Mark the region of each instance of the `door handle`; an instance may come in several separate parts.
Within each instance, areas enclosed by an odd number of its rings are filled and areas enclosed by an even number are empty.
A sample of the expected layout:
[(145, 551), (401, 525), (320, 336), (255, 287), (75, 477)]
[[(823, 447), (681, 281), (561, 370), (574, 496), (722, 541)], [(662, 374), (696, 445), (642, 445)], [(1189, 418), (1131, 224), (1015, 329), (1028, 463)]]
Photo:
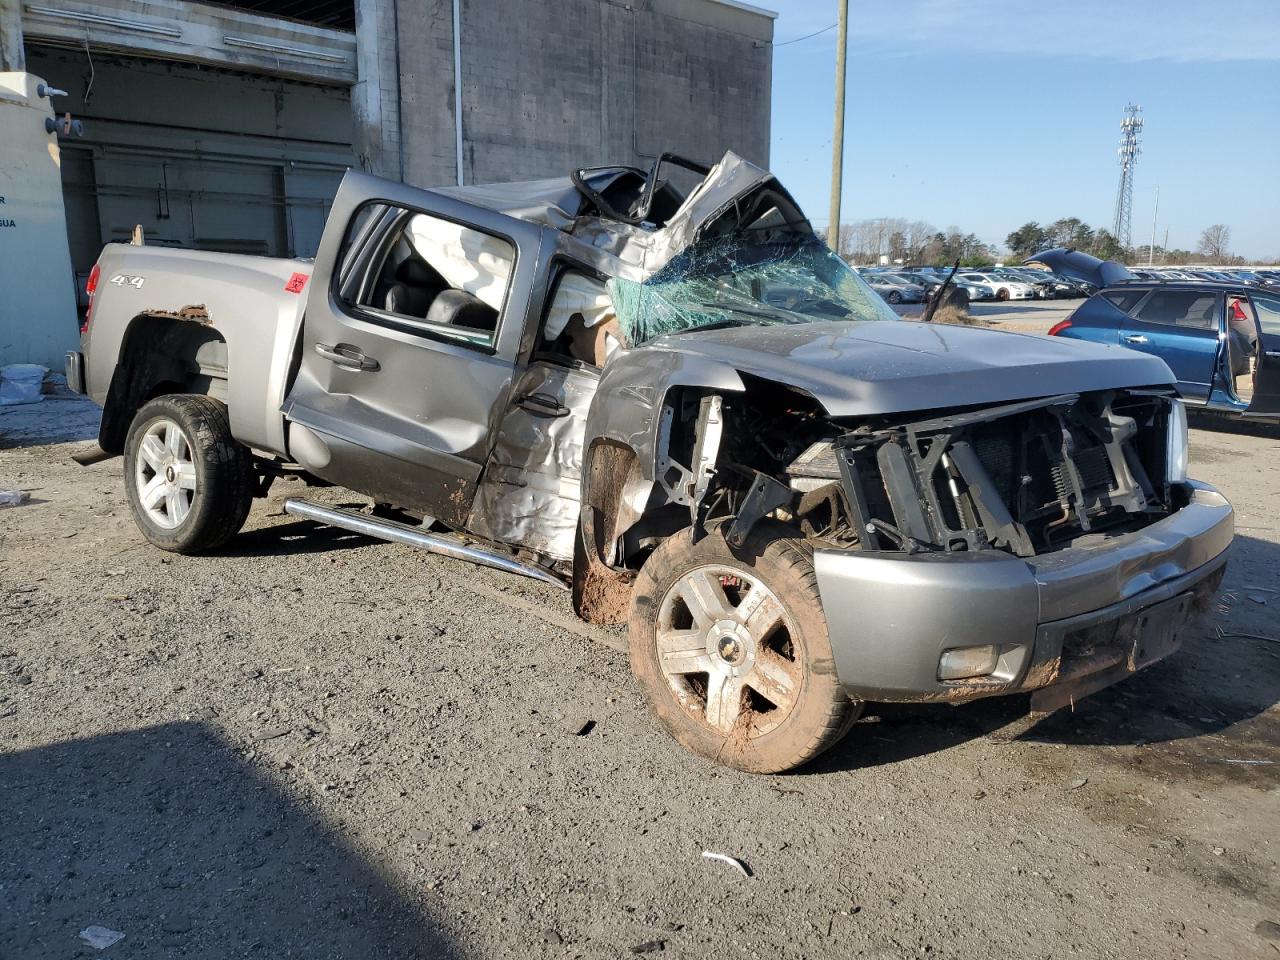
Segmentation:
[(376, 371), (380, 369), (380, 363), (375, 359), (368, 357), (355, 346), (343, 343), (332, 345), (317, 343), (313, 346), (315, 353), (342, 368), (355, 371)]
[(1274, 351), (1268, 350), (1263, 352), (1266, 354), (1264, 355), (1270, 358), (1280, 360), (1280, 351)]
[(1150, 343), (1149, 342), (1148, 338), (1142, 335), (1127, 335), (1121, 338), (1127, 343), (1140, 344)]
[(541, 393), (533, 393), (521, 397), (516, 401), (517, 405), (531, 413), (558, 418), (569, 415), (571, 411), (560, 403), (554, 396)]

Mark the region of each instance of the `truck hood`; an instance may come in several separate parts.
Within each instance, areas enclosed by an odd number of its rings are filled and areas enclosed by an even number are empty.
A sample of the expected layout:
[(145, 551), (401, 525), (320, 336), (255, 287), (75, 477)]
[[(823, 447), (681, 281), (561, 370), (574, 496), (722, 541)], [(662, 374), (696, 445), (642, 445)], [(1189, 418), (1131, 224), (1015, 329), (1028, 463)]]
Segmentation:
[(866, 416), (995, 403), (1108, 388), (1172, 385), (1175, 377), (1160, 358), (1123, 348), (1067, 339), (932, 323), (884, 321), (846, 321), (768, 326), (748, 326), (678, 333), (660, 337), (638, 351), (671, 351), (793, 387), (812, 395), (832, 417)]

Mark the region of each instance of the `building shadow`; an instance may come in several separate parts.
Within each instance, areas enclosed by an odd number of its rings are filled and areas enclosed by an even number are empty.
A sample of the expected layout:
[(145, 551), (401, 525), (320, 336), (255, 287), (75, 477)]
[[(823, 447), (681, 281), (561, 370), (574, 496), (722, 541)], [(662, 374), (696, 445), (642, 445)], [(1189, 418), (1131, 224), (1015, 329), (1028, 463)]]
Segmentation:
[(810, 773), (897, 763), (988, 736), (1049, 743), (1104, 746), (1173, 743), (1228, 732), (1235, 747), (1218, 741), (1204, 749), (1219, 753), (1242, 750), (1280, 772), (1280, 717), (1267, 712), (1280, 701), (1280, 602), (1279, 583), (1257, 584), (1260, 578), (1249, 570), (1280, 570), (1280, 545), (1251, 537), (1237, 535), (1226, 579), (1209, 618), (1188, 630), (1180, 650), (1168, 658), (1031, 725), (1025, 722), (1031, 699), (1026, 693), (956, 705), (873, 704), (843, 742), (804, 769)]
[(77, 937), (92, 924), (125, 933), (114, 953), (132, 958), (425, 958), (452, 958), (458, 955), (425, 911), (398, 892), (385, 876), (327, 823), (248, 763), (216, 731), (198, 722), (177, 722), (133, 732), (100, 736), (0, 756), (0, 805), (4, 838), (0, 859), (0, 956), (33, 960), (97, 955)]
[(1240, 435), (1272, 440), (1280, 440), (1280, 423), (1270, 422), (1244, 418), (1238, 415), (1213, 413), (1201, 411), (1189, 411), (1188, 421), (1191, 427), (1213, 432)]
[(82, 396), (46, 396), (38, 403), (0, 407), (0, 450), (89, 441), (98, 439), (101, 409)]

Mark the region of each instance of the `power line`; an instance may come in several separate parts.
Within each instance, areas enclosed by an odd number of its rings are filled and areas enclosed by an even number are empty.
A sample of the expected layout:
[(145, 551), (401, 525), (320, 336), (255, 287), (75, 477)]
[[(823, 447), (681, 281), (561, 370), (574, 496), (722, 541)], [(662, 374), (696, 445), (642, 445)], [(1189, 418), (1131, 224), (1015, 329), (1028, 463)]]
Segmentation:
[(833, 23), (810, 34), (797, 38), (779, 43), (775, 43), (774, 48), (778, 47), (788, 45), (812, 38), (827, 32), (835, 28), (839, 24)]

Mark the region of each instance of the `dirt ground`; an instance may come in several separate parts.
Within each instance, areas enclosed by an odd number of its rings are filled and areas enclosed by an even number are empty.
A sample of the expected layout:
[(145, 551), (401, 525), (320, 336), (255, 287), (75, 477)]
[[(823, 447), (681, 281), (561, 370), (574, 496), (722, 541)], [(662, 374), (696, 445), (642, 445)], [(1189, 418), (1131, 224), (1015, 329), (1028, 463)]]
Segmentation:
[[(629, 676), (619, 633), (578, 624), (564, 595), (551, 587), (301, 522), (279, 513), (279, 497), (257, 503), (245, 531), (219, 556), (168, 556), (146, 545), (128, 517), (118, 459), (82, 469), (67, 458), (95, 433), (96, 409), (82, 401), (56, 399), (0, 412), (0, 489), (27, 489), (30, 502), (0, 510), (0, 957), (11, 960), (99, 955), (77, 935), (92, 924), (125, 934), (104, 956), (154, 958), (618, 957), (650, 953), (679, 957), (1027, 957), (1278, 958), (1280, 945), (1280, 791), (1280, 440), (1195, 429), (1193, 471), (1234, 500), (1239, 532), (1215, 624), (1197, 632), (1177, 655), (1014, 738), (1008, 733), (1025, 700), (873, 710), (840, 746), (797, 775), (751, 778), (686, 755), (658, 729)], [(753, 876), (701, 856), (704, 850), (741, 857)], [(331, 502), (359, 500), (329, 489)]]

